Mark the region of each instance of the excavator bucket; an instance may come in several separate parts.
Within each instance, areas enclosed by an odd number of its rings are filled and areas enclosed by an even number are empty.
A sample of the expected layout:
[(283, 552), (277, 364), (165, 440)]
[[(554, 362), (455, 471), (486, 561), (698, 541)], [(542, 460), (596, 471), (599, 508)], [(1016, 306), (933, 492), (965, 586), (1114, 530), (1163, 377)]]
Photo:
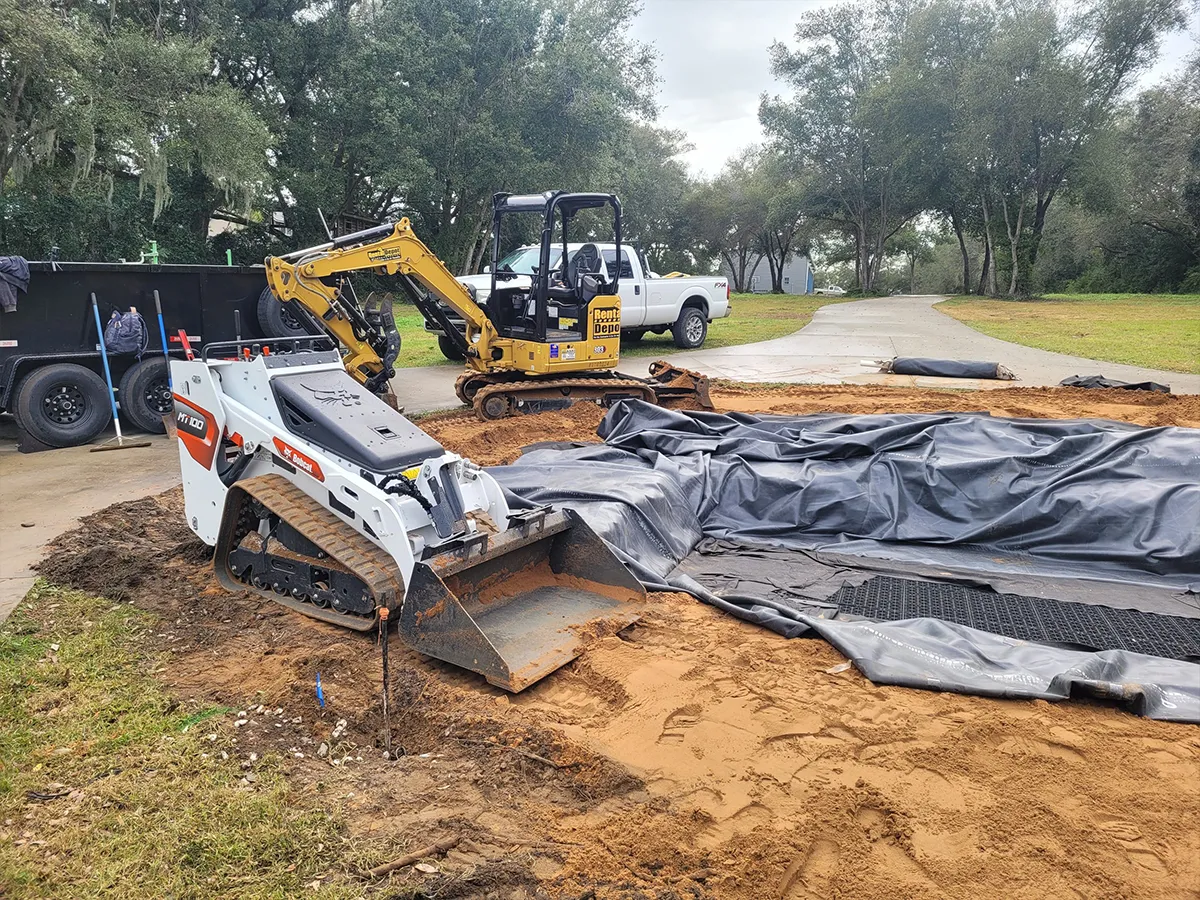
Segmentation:
[(713, 404), (710, 397), (709, 377), (704, 374), (672, 365), (662, 359), (651, 364), (649, 368), (650, 383), (655, 392), (657, 403), (662, 406), (670, 408), (692, 408), (713, 409)]
[(416, 564), (399, 616), (400, 636), (417, 651), (484, 675), (488, 682), (517, 693), (580, 655), (589, 639), (617, 632), (640, 618), (646, 591), (606, 545), (574, 512), (539, 509), (510, 515), (510, 528), (499, 534), (479, 534)]

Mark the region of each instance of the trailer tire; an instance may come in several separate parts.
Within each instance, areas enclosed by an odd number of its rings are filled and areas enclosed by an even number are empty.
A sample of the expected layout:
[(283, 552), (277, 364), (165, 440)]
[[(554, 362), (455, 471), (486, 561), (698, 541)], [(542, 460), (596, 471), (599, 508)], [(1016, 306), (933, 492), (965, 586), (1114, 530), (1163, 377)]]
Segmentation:
[(285, 308), (285, 304), (276, 297), (268, 285), (260, 294), (257, 306), (257, 318), (264, 335), (269, 338), (306, 337), (310, 333), (303, 320), (289, 309)]
[(52, 447), (60, 448), (86, 444), (101, 434), (111, 419), (111, 400), (105, 381), (92, 370), (76, 364), (54, 363), (37, 368), (23, 380), (18, 388), (15, 406), (16, 418), (27, 432), (39, 441)]
[(464, 361), (466, 357), (454, 342), (448, 337), (444, 335), (438, 335), (437, 339), (439, 348), (444, 357), (452, 361)]
[(704, 310), (695, 306), (688, 306), (683, 309), (672, 329), (675, 346), (680, 349), (695, 349), (703, 345), (707, 335), (708, 325), (707, 316)]
[(169, 383), (168, 367), (165, 358), (147, 358), (136, 363), (128, 369), (121, 379), (119, 391), (120, 412), (126, 420), (140, 430), (154, 434), (167, 433), (163, 417), (173, 411), (173, 401)]

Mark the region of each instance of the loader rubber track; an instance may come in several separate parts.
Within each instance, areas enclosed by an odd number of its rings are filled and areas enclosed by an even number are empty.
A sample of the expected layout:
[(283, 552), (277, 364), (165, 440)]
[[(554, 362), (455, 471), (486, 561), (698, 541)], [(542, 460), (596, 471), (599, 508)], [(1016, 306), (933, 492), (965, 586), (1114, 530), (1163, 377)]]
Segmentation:
[[(228, 590), (252, 592), (319, 620), (360, 631), (377, 628), (379, 608), (386, 607), (391, 611), (397, 610), (404, 595), (403, 580), (391, 555), (349, 525), (282, 476), (269, 474), (234, 483), (228, 492), (214, 559), (217, 580)], [(314, 566), (329, 568), (331, 561), (340, 569), (356, 576), (373, 603), (373, 611), (367, 614), (340, 611), (333, 606), (321, 607), (310, 601), (275, 591), (268, 581), (261, 588), (249, 582), (251, 576), (245, 569), (236, 574), (230, 567), (230, 555), (250, 533), (259, 530), (260, 518), (255, 503), (277, 516), (323, 552), (328, 558), (307, 558), (292, 551), (280, 555), (292, 560), (306, 559)]]

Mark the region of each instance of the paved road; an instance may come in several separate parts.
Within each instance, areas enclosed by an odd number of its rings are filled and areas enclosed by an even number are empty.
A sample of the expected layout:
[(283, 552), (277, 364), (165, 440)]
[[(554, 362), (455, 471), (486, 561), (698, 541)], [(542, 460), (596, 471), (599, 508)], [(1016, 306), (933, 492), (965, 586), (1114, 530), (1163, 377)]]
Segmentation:
[(756, 344), (675, 354), (669, 360), (712, 376), (744, 381), (807, 383), (873, 383), (903, 385), (991, 388), (1012, 386), (1014, 382), (1004, 382), (880, 375), (860, 361), (907, 356), (993, 361), (1005, 365), (1019, 376), (1016, 386), (1052, 386), (1072, 375), (1100, 374), (1128, 382), (1152, 380), (1170, 384), (1174, 393), (1200, 393), (1200, 377), (1097, 361), (1034, 349), (988, 337), (936, 310), (934, 304), (945, 298), (934, 296), (906, 296), (862, 300), (819, 308), (808, 326), (789, 336)]

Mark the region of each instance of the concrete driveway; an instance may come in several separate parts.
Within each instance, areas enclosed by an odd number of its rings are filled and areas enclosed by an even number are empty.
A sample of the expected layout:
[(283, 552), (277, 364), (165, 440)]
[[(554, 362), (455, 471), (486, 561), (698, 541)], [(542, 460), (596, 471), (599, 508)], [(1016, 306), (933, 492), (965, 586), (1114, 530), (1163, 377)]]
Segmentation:
[[(1099, 361), (1039, 350), (988, 337), (936, 310), (935, 304), (946, 298), (938, 296), (901, 296), (862, 300), (819, 308), (808, 326), (789, 336), (754, 344), (676, 354), (668, 358), (674, 363), (717, 377), (743, 381), (820, 384), (841, 383), (872, 383), (928, 387), (986, 388), (1015, 386), (1054, 386), (1068, 376), (1099, 374), (1128, 382), (1153, 381), (1170, 384), (1174, 393), (1200, 394), (1200, 377)], [(1003, 364), (1017, 374), (1018, 382), (883, 375), (861, 364), (861, 360), (888, 359), (898, 356), (990, 361)]]

